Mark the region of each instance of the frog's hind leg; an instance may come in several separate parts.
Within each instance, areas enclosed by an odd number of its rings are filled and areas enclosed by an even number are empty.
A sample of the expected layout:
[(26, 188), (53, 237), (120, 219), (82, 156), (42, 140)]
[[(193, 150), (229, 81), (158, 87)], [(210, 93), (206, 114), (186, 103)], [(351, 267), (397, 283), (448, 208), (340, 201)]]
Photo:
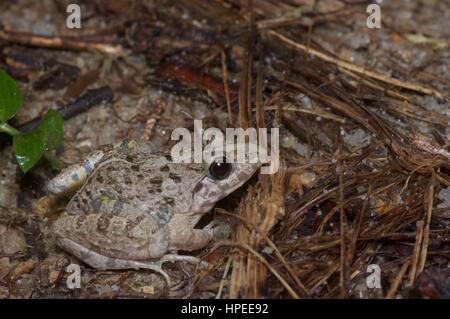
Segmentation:
[(79, 189), (83, 185), (87, 178), (89, 174), (93, 171), (96, 164), (101, 161), (104, 156), (105, 155), (103, 151), (98, 150), (93, 152), (81, 163), (75, 164), (70, 166), (66, 168), (56, 176), (48, 183), (47, 187), (50, 193), (59, 196), (73, 192)]
[(170, 278), (166, 272), (162, 269), (162, 265), (165, 261), (161, 262), (161, 260), (149, 261), (138, 261), (121, 259), (105, 256), (88, 249), (72, 240), (64, 238), (58, 238), (58, 242), (59, 246), (90, 266), (97, 269), (108, 270), (131, 269), (150, 269), (162, 275), (170, 288), (171, 284)]
[(104, 152), (99, 150), (90, 154), (83, 163), (74, 164), (64, 169), (47, 184), (48, 195), (41, 197), (33, 206), (33, 210), (40, 216), (44, 216), (56, 210), (58, 206), (59, 199), (63, 196), (77, 191), (85, 182), (88, 176), (93, 170), (95, 166), (104, 156)]
[(65, 238), (58, 238), (58, 243), (61, 247), (92, 267), (98, 269), (116, 269), (114, 270), (123, 269), (150, 269), (162, 275), (166, 281), (169, 288), (173, 287), (169, 276), (162, 268), (162, 265), (167, 262), (177, 262), (181, 261), (193, 263), (201, 266), (205, 266), (208, 264), (197, 257), (172, 254), (168, 254), (158, 259), (151, 261), (145, 261), (127, 260), (105, 256), (88, 249), (72, 240)]

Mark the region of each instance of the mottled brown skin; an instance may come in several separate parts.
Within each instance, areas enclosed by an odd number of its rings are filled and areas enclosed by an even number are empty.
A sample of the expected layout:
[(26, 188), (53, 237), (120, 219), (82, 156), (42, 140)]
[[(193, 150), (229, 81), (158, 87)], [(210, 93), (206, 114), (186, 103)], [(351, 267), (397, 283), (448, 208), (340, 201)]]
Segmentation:
[(207, 166), (200, 164), (172, 163), (170, 156), (155, 153), (149, 145), (132, 142), (125, 142), (119, 145), (106, 147), (94, 153), (83, 164), (70, 167), (49, 183), (49, 190), (58, 195), (81, 186), (67, 206), (65, 211), (53, 225), (60, 246), (95, 268), (112, 269), (135, 268), (150, 268), (161, 272), (161, 263), (168, 260), (190, 260), (190, 256), (180, 256), (167, 253), (182, 250), (192, 251), (202, 248), (212, 239), (212, 227), (208, 226), (203, 229), (193, 229), (200, 218), (213, 207), (216, 202), (238, 188), (250, 178), (258, 168), (260, 164), (235, 164), (232, 172), (225, 180), (214, 180), (206, 174)]

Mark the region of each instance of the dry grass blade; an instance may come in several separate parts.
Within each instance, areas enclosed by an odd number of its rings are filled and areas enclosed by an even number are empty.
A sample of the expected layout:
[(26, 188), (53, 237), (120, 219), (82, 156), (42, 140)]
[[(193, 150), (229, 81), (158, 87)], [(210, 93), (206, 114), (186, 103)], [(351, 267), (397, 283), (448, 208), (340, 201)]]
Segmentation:
[(221, 50), (221, 62), (222, 66), (223, 82), (224, 88), (227, 107), (228, 119), (228, 123), (231, 127), (233, 122), (233, 118), (232, 114), (231, 105), (230, 95), (228, 81), (228, 72), (226, 62), (226, 54), (224, 50)]
[(422, 219), (416, 222), (417, 227), (416, 236), (416, 240), (414, 248), (412, 257), (411, 258), (411, 266), (408, 278), (407, 286), (412, 287), (416, 278), (417, 278), (417, 270), (419, 266), (418, 264), (420, 260), (420, 256), (423, 238), (424, 223)]
[(402, 279), (405, 274), (407, 270), (410, 265), (410, 261), (411, 260), (407, 259), (402, 266), (399, 272), (395, 278), (387, 294), (386, 295), (385, 299), (393, 299), (395, 296), (396, 292), (397, 292)]
[(423, 235), (422, 245), (420, 253), (420, 257), (418, 265), (417, 274), (420, 274), (424, 269), (427, 257), (429, 243), (430, 237), (430, 230), (431, 222), (433, 207), (434, 192), (435, 176), (434, 171), (431, 177), (428, 187), (425, 198), (424, 196), (426, 207), (426, 215), (424, 228)]
[[(213, 250), (223, 246), (236, 247), (243, 249), (249, 252), (271, 272), (281, 283), (291, 296), (292, 298), (299, 299), (300, 297), (292, 288), (281, 275), (278, 271), (276, 271), (266, 259), (260, 254), (247, 244), (237, 242), (227, 241), (222, 241), (224, 242), (219, 242)], [(234, 294), (229, 297), (234, 298)], [(237, 295), (240, 296), (239, 292)], [(232, 283), (233, 285), (233, 280)]]
[[(260, 187), (256, 188), (250, 187), (247, 195), (241, 205), (239, 211), (240, 216), (249, 223), (258, 227), (258, 231), (249, 230), (245, 225), (239, 225), (236, 231), (236, 241), (240, 243), (245, 243), (256, 249), (263, 248), (264, 240), (260, 234), (266, 236), (271, 229), (276, 223), (278, 219), (284, 215), (284, 171), (280, 168), (280, 172), (269, 177), (265, 176), (261, 177)], [(250, 255), (243, 255), (239, 254), (235, 259), (233, 265), (232, 280), (233, 288), (230, 292), (231, 296), (241, 296), (245, 298), (260, 298), (263, 285), (267, 278), (266, 268), (256, 259)]]
[(245, 227), (250, 231), (256, 232), (265, 242), (269, 248), (273, 249), (274, 254), (278, 260), (284, 267), (291, 277), (293, 281), (297, 284), (297, 286), (303, 297), (307, 298), (311, 297), (304, 285), (295, 274), (294, 270), (289, 265), (277, 247), (269, 237), (260, 231), (258, 227), (250, 223), (242, 217), (238, 215), (229, 213), (225, 211), (219, 209), (218, 212), (229, 216), (235, 218), (239, 219), (240, 223), (241, 221)]
[(373, 71), (367, 70), (365, 68), (333, 57), (309, 47), (296, 42), (280, 33), (276, 31), (271, 30), (267, 33), (294, 47), (301, 50), (306, 53), (311, 54), (325, 61), (335, 64), (340, 67), (375, 79), (380, 81), (406, 89), (418, 92), (424, 94), (429, 95), (433, 95), (438, 97), (443, 98), (442, 94), (434, 89), (428, 88), (421, 85), (405, 81), (398, 80), (379, 73)]

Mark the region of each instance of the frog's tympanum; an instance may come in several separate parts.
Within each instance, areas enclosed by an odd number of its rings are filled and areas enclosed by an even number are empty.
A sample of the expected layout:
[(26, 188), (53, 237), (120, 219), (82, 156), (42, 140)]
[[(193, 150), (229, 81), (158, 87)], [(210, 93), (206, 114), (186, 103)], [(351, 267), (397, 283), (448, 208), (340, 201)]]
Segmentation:
[(223, 163), (223, 160), (216, 160), (209, 164), (183, 163), (174, 163), (169, 156), (155, 153), (150, 145), (132, 141), (110, 146), (106, 146), (90, 154), (81, 164), (70, 166), (53, 179), (48, 186), (49, 191), (57, 196), (76, 192), (63, 213), (55, 222), (53, 226), (60, 246), (94, 268), (107, 269), (148, 268), (157, 271), (169, 279), (160, 266), (165, 262), (181, 260), (198, 261), (194, 256), (177, 255), (177, 250), (192, 251), (205, 247), (212, 238), (212, 226), (208, 225), (202, 229), (194, 228), (202, 216), (213, 208), (214, 204), (241, 186), (253, 175), (260, 165), (248, 163)]

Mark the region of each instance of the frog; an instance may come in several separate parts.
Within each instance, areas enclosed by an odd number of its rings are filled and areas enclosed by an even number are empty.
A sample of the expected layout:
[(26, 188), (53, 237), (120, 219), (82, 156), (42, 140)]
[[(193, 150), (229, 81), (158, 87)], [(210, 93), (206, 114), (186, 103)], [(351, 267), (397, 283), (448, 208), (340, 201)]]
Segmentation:
[(182, 261), (200, 264), (205, 262), (194, 256), (178, 253), (179, 251), (192, 252), (206, 247), (213, 237), (214, 221), (202, 228), (195, 228), (200, 219), (214, 207), (217, 202), (236, 190), (249, 180), (261, 166), (260, 162), (248, 160), (243, 163), (233, 163), (226, 158), (231, 155), (225, 152), (219, 157), (202, 163), (174, 162), (170, 153), (158, 152), (150, 143), (131, 140), (111, 145), (102, 146), (88, 155), (82, 162), (69, 166), (48, 182), (47, 189), (51, 195), (59, 198), (71, 196), (64, 210), (53, 223), (52, 228), (56, 238), (57, 245), (93, 268), (105, 270), (124, 269), (150, 269), (163, 275), (168, 284), (171, 285), (170, 277), (162, 268), (163, 263)]

